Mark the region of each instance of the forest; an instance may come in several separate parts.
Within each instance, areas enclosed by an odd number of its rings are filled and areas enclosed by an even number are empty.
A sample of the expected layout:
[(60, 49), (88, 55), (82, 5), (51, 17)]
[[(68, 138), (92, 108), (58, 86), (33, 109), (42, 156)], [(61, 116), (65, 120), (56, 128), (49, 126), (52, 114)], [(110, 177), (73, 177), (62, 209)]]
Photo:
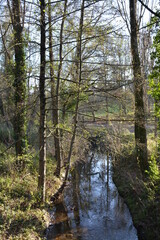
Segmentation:
[(107, 240), (160, 240), (160, 84), (160, 2), (156, 0), (0, 0), (0, 239), (5, 240), (56, 239)]

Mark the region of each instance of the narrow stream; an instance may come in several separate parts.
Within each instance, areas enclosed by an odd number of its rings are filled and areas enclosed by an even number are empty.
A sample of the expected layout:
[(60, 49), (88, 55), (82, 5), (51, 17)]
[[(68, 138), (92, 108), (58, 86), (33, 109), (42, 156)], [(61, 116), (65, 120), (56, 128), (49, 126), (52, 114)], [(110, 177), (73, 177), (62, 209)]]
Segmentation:
[(57, 240), (70, 240), (74, 239), (83, 240), (138, 240), (137, 233), (132, 221), (130, 213), (123, 199), (119, 195), (116, 187), (112, 179), (111, 159), (105, 155), (96, 152), (93, 157), (89, 157), (87, 163), (83, 164), (78, 164), (70, 177), (72, 182), (66, 187), (62, 198), (55, 206), (52, 213), (52, 222), (48, 230), (47, 237), (48, 240), (56, 239)]

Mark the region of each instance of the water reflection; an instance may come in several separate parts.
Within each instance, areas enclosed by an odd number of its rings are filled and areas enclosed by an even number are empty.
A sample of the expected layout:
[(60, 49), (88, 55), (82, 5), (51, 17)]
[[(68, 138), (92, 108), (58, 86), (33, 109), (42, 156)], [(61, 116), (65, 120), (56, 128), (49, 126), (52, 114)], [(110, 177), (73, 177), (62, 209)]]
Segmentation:
[(65, 239), (91, 240), (98, 240), (138, 240), (136, 230), (133, 225), (129, 211), (123, 200), (119, 195), (117, 189), (112, 180), (111, 162), (108, 155), (96, 154), (94, 156), (89, 158), (86, 164), (80, 164), (75, 167), (71, 174), (71, 184), (65, 189), (63, 197), (55, 206), (53, 213), (53, 218), (52, 225), (49, 229), (47, 237), (48, 240), (56, 239), (58, 240)]

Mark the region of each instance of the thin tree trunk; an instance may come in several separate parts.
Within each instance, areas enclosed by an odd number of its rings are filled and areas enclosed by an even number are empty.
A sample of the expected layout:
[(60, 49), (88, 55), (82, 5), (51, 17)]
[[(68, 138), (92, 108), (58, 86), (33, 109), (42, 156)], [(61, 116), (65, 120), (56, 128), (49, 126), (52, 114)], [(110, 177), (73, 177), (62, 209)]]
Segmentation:
[[(16, 151), (16, 156), (21, 156), (25, 153), (26, 147), (26, 81), (25, 60), (25, 56), (23, 38), (23, 24), (21, 23), (20, 12), (20, 1), (18, 0), (13, 0), (12, 2), (12, 6), (13, 12), (12, 21), (14, 33), (14, 39), (15, 61), (15, 67), (14, 76), (15, 74), (14, 82), (14, 86), (15, 94), (14, 92), (15, 107), (14, 128), (15, 147)], [(24, 163), (23, 161), (23, 166), (20, 167), (24, 167)]]
[(73, 147), (74, 142), (76, 135), (77, 126), (78, 116), (79, 101), (80, 93), (80, 88), (82, 76), (82, 61), (81, 52), (82, 38), (83, 26), (84, 12), (84, 8), (85, 0), (82, 0), (81, 11), (80, 23), (79, 27), (78, 38), (77, 48), (76, 71), (76, 75), (78, 80), (76, 85), (77, 87), (77, 94), (76, 103), (74, 119), (73, 128), (73, 134), (71, 139), (69, 152), (67, 162), (67, 167), (65, 177), (65, 181), (67, 181), (69, 171), (70, 167), (70, 164)]
[[(64, 165), (64, 157), (63, 142), (63, 136), (64, 132), (63, 129), (60, 129), (60, 133), (61, 145), (61, 162), (62, 160)], [(66, 103), (64, 103), (62, 107), (62, 114), (61, 123), (64, 124), (65, 123), (66, 111)]]
[[(109, 104), (108, 99), (108, 95), (106, 92), (105, 100), (106, 114), (106, 124), (108, 124), (109, 120)], [(107, 88), (107, 74), (108, 68), (106, 71), (106, 68), (105, 63), (103, 67), (104, 71), (104, 79), (105, 91)], [(103, 50), (103, 56), (105, 56), (105, 47)], [(104, 63), (107, 62), (107, 57), (105, 60), (104, 58)]]
[(49, 12), (49, 43), (50, 63), (50, 70), (51, 84), (51, 88), (52, 106), (53, 110), (52, 113), (52, 117), (53, 123), (55, 130), (54, 138), (55, 146), (55, 157), (57, 162), (57, 166), (55, 174), (58, 176), (60, 175), (61, 163), (60, 143), (59, 123), (59, 93), (60, 81), (62, 66), (63, 59), (62, 55), (63, 45), (63, 34), (64, 24), (66, 16), (67, 6), (67, 1), (69, 0), (65, 0), (64, 7), (63, 17), (62, 20), (60, 34), (60, 38), (59, 57), (60, 61), (59, 63), (57, 77), (57, 83), (55, 88), (55, 84), (54, 74), (53, 63), (53, 56), (52, 41), (52, 37), (51, 10), (51, 1), (49, 0), (48, 8)]
[(144, 171), (148, 169), (147, 148), (147, 139), (146, 135), (145, 118), (145, 114), (143, 98), (144, 93), (143, 92), (143, 80), (141, 71), (140, 60), (138, 49), (137, 34), (136, 11), (136, 9), (135, 0), (130, 0), (130, 14), (131, 34), (131, 48), (133, 63), (134, 83), (135, 104), (135, 135), (136, 153), (136, 157), (141, 169), (142, 173), (146, 172)]
[(39, 173), (38, 186), (40, 193), (41, 198), (41, 202), (44, 202), (45, 200), (46, 188), (46, 117), (45, 108), (46, 104), (45, 91), (45, 64), (46, 66), (45, 57), (45, 0), (41, 0), (40, 9), (41, 7), (41, 27), (40, 25), (41, 31), (41, 39), (40, 58), (40, 80), (39, 84), (40, 94), (40, 120), (39, 139)]
[(6, 131), (7, 129), (8, 136), (5, 135), (4, 138), (4, 142), (8, 145), (9, 142), (10, 144), (11, 140), (10, 125), (7, 117), (4, 110), (4, 106), (2, 97), (0, 95), (0, 113), (5, 120), (6, 124)]
[[(49, 30), (49, 49), (50, 67), (50, 74), (51, 86), (51, 90), (52, 108), (52, 119), (54, 128), (56, 129), (57, 121), (57, 115), (58, 109), (56, 105), (56, 99), (55, 86), (54, 69), (53, 62), (54, 58), (53, 55), (53, 51), (52, 44), (53, 46), (52, 35), (52, 30), (51, 13), (51, 0), (49, 0), (48, 3), (48, 12)], [(54, 135), (55, 153), (55, 157), (58, 163), (60, 163), (60, 153), (59, 143), (59, 139), (56, 134), (56, 131)], [(57, 160), (58, 158), (59, 160)]]
[(56, 130), (55, 133), (55, 153), (57, 162), (57, 166), (55, 174), (58, 176), (60, 175), (61, 163), (60, 145), (60, 139), (59, 124), (59, 95), (60, 81), (62, 66), (63, 58), (62, 54), (63, 46), (63, 33), (65, 18), (66, 20), (67, 3), (68, 0), (65, 0), (64, 7), (63, 17), (62, 20), (60, 32), (60, 41), (59, 54), (59, 58), (60, 62), (59, 63), (57, 77), (56, 94), (56, 108), (55, 123)]

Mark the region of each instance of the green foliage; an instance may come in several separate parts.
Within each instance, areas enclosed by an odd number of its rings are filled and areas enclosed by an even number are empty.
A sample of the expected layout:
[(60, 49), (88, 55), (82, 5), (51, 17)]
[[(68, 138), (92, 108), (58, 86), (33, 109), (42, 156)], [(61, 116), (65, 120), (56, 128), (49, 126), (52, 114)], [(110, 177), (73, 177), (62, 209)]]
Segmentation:
[(0, 175), (2, 176), (8, 174), (10, 175), (11, 173), (14, 169), (15, 158), (11, 155), (6, 154), (4, 151), (4, 147), (1, 143), (0, 148), (0, 154), (2, 154), (2, 156), (0, 158)]
[(156, 158), (157, 160), (157, 156), (154, 154), (153, 153), (149, 162), (149, 171), (147, 171), (149, 177), (153, 184), (156, 184), (159, 180), (160, 182), (160, 173), (157, 163)]
[[(153, 61), (154, 59), (154, 64), (153, 69), (149, 77), (150, 83), (150, 89), (149, 93), (152, 95), (155, 100), (156, 101), (160, 101), (160, 28), (159, 24), (155, 26), (156, 35), (154, 37), (152, 50), (151, 57)], [(158, 114), (159, 114), (160, 108), (160, 106), (156, 109), (157, 113)], [(153, 21), (155, 21), (154, 17), (152, 20)]]
[[(149, 77), (150, 90), (149, 93), (151, 94), (155, 101), (155, 114), (158, 119), (158, 148), (160, 152), (160, 24), (158, 24), (160, 23), (156, 24), (155, 29), (156, 35), (154, 36), (153, 45), (153, 50), (151, 56), (152, 60), (154, 60), (154, 66), (152, 71)], [(155, 22), (157, 19), (155, 16), (152, 20), (152, 22)]]

